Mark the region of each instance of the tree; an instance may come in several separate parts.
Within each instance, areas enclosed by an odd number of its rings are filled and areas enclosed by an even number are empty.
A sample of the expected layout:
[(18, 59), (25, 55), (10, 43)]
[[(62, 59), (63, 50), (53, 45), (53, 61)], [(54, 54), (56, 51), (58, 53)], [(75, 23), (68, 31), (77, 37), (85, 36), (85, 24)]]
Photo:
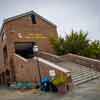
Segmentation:
[(65, 39), (65, 47), (67, 51), (68, 52), (76, 54), (78, 54), (82, 55), (82, 51), (86, 48), (84, 47), (88, 47), (89, 43), (89, 39), (88, 41), (87, 36), (88, 34), (83, 32), (83, 31), (78, 32), (80, 33), (72, 31), (70, 35), (66, 37), (68, 38)]
[(58, 38), (50, 37), (50, 41), (53, 47), (56, 52), (57, 55), (61, 55), (65, 54), (64, 41), (64, 39), (60, 37), (61, 38)]
[(80, 55), (92, 58), (100, 58), (100, 41), (97, 40), (89, 42), (91, 41), (87, 38), (88, 34), (88, 33), (82, 31), (78, 32), (74, 32), (72, 29), (72, 31), (69, 36), (68, 34), (65, 39), (61, 38), (62, 37), (55, 39), (57, 38), (51, 38), (51, 41), (50, 39), (52, 46), (53, 44), (53, 47), (57, 55), (63, 55), (69, 53), (77, 54)]
[(84, 51), (84, 56), (86, 56), (92, 58), (100, 58), (100, 41), (96, 40), (94, 41), (92, 41), (89, 46), (90, 47), (86, 48), (85, 53)]

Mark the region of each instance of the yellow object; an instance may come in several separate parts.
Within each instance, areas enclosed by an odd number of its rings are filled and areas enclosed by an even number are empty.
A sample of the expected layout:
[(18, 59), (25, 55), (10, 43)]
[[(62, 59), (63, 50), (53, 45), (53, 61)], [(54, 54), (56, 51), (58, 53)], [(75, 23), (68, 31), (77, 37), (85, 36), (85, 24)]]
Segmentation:
[(71, 76), (68, 76), (64, 74), (60, 74), (62, 75), (56, 77), (54, 81), (53, 79), (53, 84), (57, 86), (62, 85), (66, 85), (64, 84), (68, 85), (66, 84), (70, 83), (71, 79)]

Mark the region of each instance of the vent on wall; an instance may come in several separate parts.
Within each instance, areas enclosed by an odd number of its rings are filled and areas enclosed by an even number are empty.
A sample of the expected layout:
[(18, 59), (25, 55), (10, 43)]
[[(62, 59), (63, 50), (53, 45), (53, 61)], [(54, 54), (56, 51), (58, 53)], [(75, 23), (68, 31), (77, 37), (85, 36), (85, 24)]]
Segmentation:
[(36, 24), (36, 16), (35, 15), (31, 15), (32, 23), (32, 24)]

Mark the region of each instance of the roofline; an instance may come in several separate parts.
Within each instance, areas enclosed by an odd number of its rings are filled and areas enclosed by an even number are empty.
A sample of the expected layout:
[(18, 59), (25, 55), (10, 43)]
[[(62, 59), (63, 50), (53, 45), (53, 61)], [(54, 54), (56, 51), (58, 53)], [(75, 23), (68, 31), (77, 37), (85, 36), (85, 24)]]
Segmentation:
[(34, 14), (38, 16), (43, 20), (55, 27), (56, 27), (56, 25), (45, 18), (41, 16), (37, 13), (32, 10), (33, 11), (31, 11), (24, 13), (11, 17), (7, 18), (8, 19), (3, 20), (3, 23), (0, 30), (0, 36), (2, 31), (2, 30), (5, 24), (10, 21), (15, 20), (18, 18), (26, 16), (32, 14)]

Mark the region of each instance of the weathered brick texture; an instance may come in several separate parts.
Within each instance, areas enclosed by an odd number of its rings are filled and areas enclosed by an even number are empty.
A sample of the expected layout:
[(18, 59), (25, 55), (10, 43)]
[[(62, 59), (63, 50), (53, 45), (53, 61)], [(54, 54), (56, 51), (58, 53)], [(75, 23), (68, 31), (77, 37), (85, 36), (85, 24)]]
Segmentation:
[[(35, 17), (36, 15), (36, 24), (32, 24), (32, 21), (31, 16), (29, 13), (28, 15), (20, 17), (16, 17), (15, 19), (9, 21), (9, 20), (5, 22), (4, 22), (0, 37), (0, 74), (4, 72), (6, 78), (5, 70), (6, 72), (7, 68), (10, 72), (12, 71), (11, 64), (11, 59), (15, 60), (13, 59), (13, 55), (15, 52), (15, 43), (18, 42), (36, 42), (39, 47), (39, 50), (42, 51), (54, 53), (54, 51), (51, 44), (50, 45), (49, 37), (54, 36), (52, 37), (57, 37), (57, 33), (56, 26), (50, 23), (42, 18), (36, 14)], [(17, 63), (19, 67), (20, 64), (18, 63), (23, 63), (24, 65), (22, 66), (24, 66), (22, 70), (19, 69), (22, 67), (15, 68), (16, 73), (17, 77), (19, 75), (24, 77), (20, 77), (19, 81), (20, 80), (24, 80), (25, 76), (27, 81), (28, 77), (30, 81), (32, 77), (32, 72), (29, 73), (31, 74), (27, 74), (30, 72), (27, 73), (26, 69), (30, 71), (32, 71), (30, 69), (32, 68), (30, 64), (29, 67), (25, 67), (27, 64), (25, 62), (21, 61), (16, 58), (18, 60), (14, 61), (16, 62), (12, 61), (14, 63), (13, 66), (17, 65)], [(3, 49), (6, 45), (7, 49), (7, 62), (6, 66), (4, 63), (5, 57), (4, 59), (4, 54)], [(33, 36), (37, 34), (42, 36), (39, 36), (43, 38), (34, 38), (37, 36)], [(20, 33), (21, 33), (22, 37), (21, 38), (17, 35)], [(25, 74), (21, 73), (25, 71), (26, 72)], [(6, 36), (6, 38), (4, 38), (4, 33)], [(12, 75), (11, 78), (12, 80)], [(5, 78), (4, 80), (6, 80)], [(23, 75), (20, 75), (21, 74)]]

